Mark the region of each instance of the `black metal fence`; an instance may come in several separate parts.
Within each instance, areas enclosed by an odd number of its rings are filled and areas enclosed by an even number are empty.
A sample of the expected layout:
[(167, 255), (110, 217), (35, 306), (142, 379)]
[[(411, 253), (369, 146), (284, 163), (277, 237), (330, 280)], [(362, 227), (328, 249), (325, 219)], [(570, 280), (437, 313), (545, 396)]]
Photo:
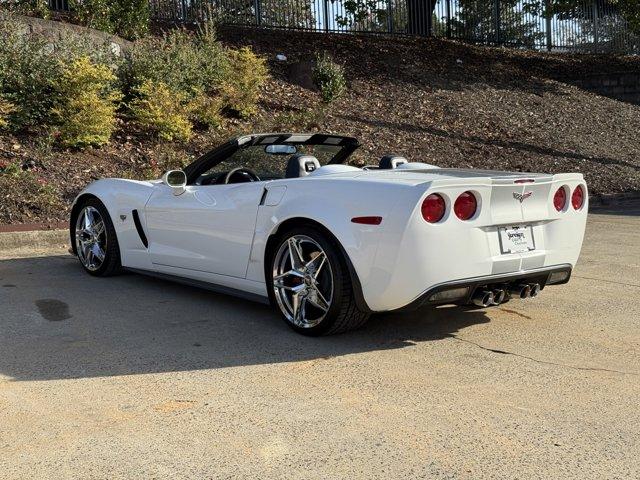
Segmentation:
[[(210, 19), (225, 24), (325, 32), (355, 33), (378, 33), (444, 37), (491, 45), (505, 45), (518, 48), (607, 53), (640, 53), (640, 37), (629, 29), (626, 19), (612, 0), (578, 0), (574, 2), (557, 2), (549, 0), (150, 0), (151, 17), (154, 21), (180, 23), (195, 23)], [(68, 8), (66, 0), (48, 0), (52, 9)]]

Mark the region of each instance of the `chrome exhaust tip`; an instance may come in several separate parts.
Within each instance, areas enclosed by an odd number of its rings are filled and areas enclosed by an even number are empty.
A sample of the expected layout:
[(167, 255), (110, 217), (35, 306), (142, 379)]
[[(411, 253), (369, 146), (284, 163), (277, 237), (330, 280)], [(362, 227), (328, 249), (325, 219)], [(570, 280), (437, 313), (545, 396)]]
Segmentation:
[(486, 290), (482, 290), (475, 293), (472, 300), (473, 304), (480, 307), (487, 307), (494, 304), (494, 292)]
[(509, 289), (509, 291), (512, 296), (516, 296), (522, 299), (524, 299), (528, 298), (531, 294), (531, 286), (527, 284), (519, 284), (521, 285), (514, 286)]
[(534, 297), (538, 296), (539, 292), (540, 294), (540, 289), (541, 289), (539, 284), (535, 283), (536, 284), (530, 284), (530, 294), (529, 296), (533, 298)]
[(505, 302), (507, 293), (506, 294), (505, 290), (499, 289), (495, 289), (497, 290), (493, 290), (493, 300), (492, 305), (498, 305)]

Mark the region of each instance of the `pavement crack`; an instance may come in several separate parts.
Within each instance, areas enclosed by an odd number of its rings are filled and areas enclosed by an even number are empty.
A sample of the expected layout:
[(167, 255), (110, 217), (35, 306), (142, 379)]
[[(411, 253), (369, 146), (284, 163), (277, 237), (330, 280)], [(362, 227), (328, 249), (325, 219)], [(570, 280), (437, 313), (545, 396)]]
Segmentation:
[(640, 376), (640, 373), (595, 367), (585, 367), (542, 360), (536, 358), (513, 352), (487, 347), (471, 340), (466, 339), (453, 334), (447, 334), (446, 336), (458, 341), (470, 344), (483, 350), (493, 353), (504, 355), (509, 355), (517, 357), (541, 364), (563, 367), (565, 368), (582, 371), (592, 371), (614, 373), (627, 375)]
[(636, 287), (640, 288), (640, 285), (627, 283), (604, 279), (599, 278), (589, 277), (578, 275), (573, 275), (574, 278), (577, 278), (591, 280), (614, 284), (632, 287)]

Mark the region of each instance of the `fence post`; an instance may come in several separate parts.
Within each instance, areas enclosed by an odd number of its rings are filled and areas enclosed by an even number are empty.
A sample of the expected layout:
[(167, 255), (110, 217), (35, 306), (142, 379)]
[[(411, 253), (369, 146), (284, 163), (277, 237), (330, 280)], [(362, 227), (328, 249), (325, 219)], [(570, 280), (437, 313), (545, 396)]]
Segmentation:
[(500, 31), (501, 27), (501, 17), (500, 0), (494, 0), (494, 5), (495, 27), (495, 43), (500, 45), (500, 41), (501, 33)]
[(552, 9), (551, 0), (545, 0), (545, 12), (546, 32), (547, 50), (552, 52)]
[(256, 25), (259, 26), (261, 25), (261, 5), (260, 0), (254, 0), (254, 11), (255, 15)]
[(598, 4), (597, 0), (593, 0), (593, 15), (594, 37), (594, 50), (596, 54), (599, 50), (599, 30), (598, 32), (599, 25), (599, 21)]
[(446, 3), (446, 34), (447, 38), (451, 38), (452, 34), (451, 23), (451, 0), (447, 0)]
[(323, 8), (324, 14), (324, 26), (325, 32), (329, 32), (329, 11), (328, 4), (329, 0), (324, 0), (324, 10)]
[(392, 0), (387, 0), (387, 25), (388, 33), (393, 33), (394, 29), (393, 18), (393, 7)]

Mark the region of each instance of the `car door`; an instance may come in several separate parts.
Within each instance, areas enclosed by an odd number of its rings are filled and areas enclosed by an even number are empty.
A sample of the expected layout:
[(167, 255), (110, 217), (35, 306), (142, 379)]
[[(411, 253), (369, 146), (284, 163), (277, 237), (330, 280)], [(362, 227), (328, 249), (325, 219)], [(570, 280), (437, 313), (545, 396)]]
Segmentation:
[(149, 244), (149, 252), (152, 263), (158, 266), (160, 271), (164, 266), (175, 267), (236, 277), (245, 278), (252, 244), (258, 207), (264, 188), (264, 182), (253, 182), (224, 185), (187, 186), (185, 191), (180, 195), (173, 195), (171, 187), (160, 183), (146, 204), (145, 213)]

